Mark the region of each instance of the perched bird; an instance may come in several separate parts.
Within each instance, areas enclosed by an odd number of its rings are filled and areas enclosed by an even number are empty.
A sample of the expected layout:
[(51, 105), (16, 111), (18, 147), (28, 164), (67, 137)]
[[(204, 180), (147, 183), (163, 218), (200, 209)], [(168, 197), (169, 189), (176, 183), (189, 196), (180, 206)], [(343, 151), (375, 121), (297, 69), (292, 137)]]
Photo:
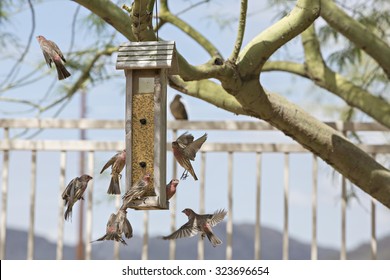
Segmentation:
[(166, 186), (166, 199), (168, 200), (173, 197), (173, 196), (176, 192), (177, 185), (179, 184), (179, 180), (177, 179), (172, 179)]
[(213, 213), (215, 214), (206, 214), (200, 215), (194, 212), (192, 209), (187, 208), (182, 211), (188, 216), (188, 222), (183, 225), (177, 230), (169, 235), (162, 238), (165, 240), (175, 239), (187, 237), (191, 237), (195, 235), (200, 232), (202, 239), (206, 236), (214, 247), (223, 243), (213, 232), (211, 228), (223, 220), (227, 213), (224, 209), (218, 210)]
[(111, 167), (111, 179), (109, 187), (107, 191), (108, 194), (119, 194), (121, 193), (120, 188), (119, 181), (122, 175), (120, 174), (124, 167), (126, 162), (126, 150), (122, 150), (124, 151), (119, 152), (112, 157), (111, 158), (103, 167), (99, 174), (102, 174), (110, 165)]
[(133, 230), (131, 225), (129, 221), (126, 216), (127, 213), (126, 210), (121, 209), (119, 210), (118, 210), (117, 214), (112, 213), (110, 216), (106, 226), (106, 234), (100, 238), (92, 242), (98, 241), (109, 240), (113, 240), (115, 241), (123, 243), (121, 244), (127, 245), (127, 244), (123, 238), (122, 235), (123, 233), (127, 239), (130, 239), (133, 235)]
[(194, 141), (194, 136), (186, 132), (178, 137), (177, 141), (172, 142), (172, 147), (173, 153), (177, 161), (185, 170), (182, 175), (180, 179), (186, 179), (188, 176), (188, 171), (192, 175), (195, 180), (199, 180), (198, 179), (194, 171), (190, 160), (194, 161), (196, 154), (203, 144), (207, 139), (207, 132), (202, 136)]
[(122, 205), (120, 209), (125, 210), (129, 207), (130, 203), (135, 199), (140, 198), (142, 198), (148, 190), (147, 187), (149, 185), (151, 178), (151, 174), (147, 173), (141, 177), (123, 196), (122, 199)]
[(79, 200), (83, 198), (84, 200), (83, 195), (87, 187), (88, 182), (92, 179), (92, 177), (86, 174), (83, 175), (75, 178), (71, 180), (67, 186), (62, 194), (62, 198), (65, 202), (65, 206), (67, 206), (67, 208), (64, 215), (65, 220), (68, 220), (70, 216), (71, 218), (72, 212), (73, 205)]
[(188, 117), (186, 109), (184, 105), (181, 101), (181, 95), (177, 94), (174, 98), (172, 102), (170, 104), (170, 109), (172, 114), (176, 120), (188, 120)]
[(66, 61), (61, 51), (57, 45), (52, 41), (48, 40), (43, 36), (40, 35), (36, 37), (38, 41), (43, 52), (44, 57), (47, 64), (51, 69), (51, 63), (53, 62), (56, 67), (58, 75), (58, 80), (62, 80), (70, 76), (71, 75), (67, 70), (64, 65)]

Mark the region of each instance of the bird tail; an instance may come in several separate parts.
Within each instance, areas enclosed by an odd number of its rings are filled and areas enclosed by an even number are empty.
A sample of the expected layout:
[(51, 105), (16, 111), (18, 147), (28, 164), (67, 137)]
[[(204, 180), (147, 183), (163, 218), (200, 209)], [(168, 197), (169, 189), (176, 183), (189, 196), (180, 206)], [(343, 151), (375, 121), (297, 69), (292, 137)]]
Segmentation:
[(119, 183), (119, 176), (114, 174), (111, 177), (111, 179), (109, 187), (107, 191), (108, 194), (112, 194), (116, 195), (117, 194), (121, 194)]
[(69, 216), (71, 219), (72, 213), (72, 206), (70, 205), (69, 204), (65, 212), (64, 216), (65, 220), (69, 220)]
[(131, 225), (128, 219), (126, 217), (124, 221), (123, 231), (125, 235), (125, 237), (129, 239), (133, 237), (133, 230)]
[(58, 79), (61, 80), (65, 79), (70, 76), (71, 76), (71, 75), (65, 67), (61, 62), (55, 62), (56, 67), (58, 75)]
[(119, 235), (116, 233), (108, 233), (110, 234), (106, 234), (100, 238), (99, 238), (96, 240), (91, 242), (91, 243), (94, 242), (98, 241), (111, 240), (115, 241), (120, 242), (125, 245), (127, 245), (127, 244), (123, 238)]
[(206, 234), (210, 242), (212, 243), (213, 247), (217, 247), (215, 246), (222, 244), (222, 241), (212, 232), (207, 232)]
[(193, 177), (196, 182), (198, 179), (192, 166), (190, 166), (192, 167), (188, 170)]

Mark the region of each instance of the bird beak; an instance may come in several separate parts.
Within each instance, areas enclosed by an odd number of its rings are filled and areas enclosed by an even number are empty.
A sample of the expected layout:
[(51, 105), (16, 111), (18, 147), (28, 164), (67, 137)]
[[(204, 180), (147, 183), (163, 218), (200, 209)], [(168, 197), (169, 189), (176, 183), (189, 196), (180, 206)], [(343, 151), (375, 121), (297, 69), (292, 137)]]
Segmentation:
[(184, 211), (180, 211), (183, 213), (185, 213), (185, 210), (182, 210)]

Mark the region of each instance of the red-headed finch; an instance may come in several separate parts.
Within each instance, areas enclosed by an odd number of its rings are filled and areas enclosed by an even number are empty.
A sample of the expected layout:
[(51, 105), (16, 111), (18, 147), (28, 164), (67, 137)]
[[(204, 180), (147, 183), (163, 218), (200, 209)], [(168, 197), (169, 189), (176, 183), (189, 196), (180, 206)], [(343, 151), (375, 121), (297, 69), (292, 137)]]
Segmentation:
[(203, 144), (207, 139), (207, 135), (206, 133), (202, 136), (194, 141), (194, 136), (186, 132), (178, 137), (177, 141), (172, 142), (172, 147), (173, 153), (177, 161), (185, 170), (182, 175), (180, 179), (186, 179), (188, 176), (188, 172), (193, 176), (194, 180), (198, 180), (198, 179), (194, 171), (190, 160), (194, 161), (196, 154)]
[(176, 192), (176, 189), (179, 183), (179, 180), (177, 179), (172, 179), (166, 186), (166, 199), (168, 200), (173, 197), (173, 196)]
[(57, 45), (52, 41), (48, 40), (43, 36), (40, 35), (36, 37), (39, 43), (43, 53), (47, 65), (51, 68), (52, 61), (53, 62), (57, 70), (59, 80), (63, 80), (71, 75), (67, 70), (64, 65), (66, 61), (61, 51)]
[(83, 199), (83, 195), (87, 187), (88, 182), (92, 179), (92, 177), (86, 174), (83, 175), (75, 178), (71, 180), (67, 186), (62, 194), (62, 198), (65, 202), (65, 206), (67, 206), (67, 208), (64, 215), (65, 220), (68, 220), (72, 215), (72, 210), (73, 206), (78, 200)]
[(121, 173), (125, 165), (126, 161), (126, 150), (122, 150), (124, 151), (119, 152), (112, 157), (110, 159), (103, 167), (99, 174), (102, 174), (110, 165), (111, 167), (111, 179), (109, 187), (107, 191), (108, 194), (119, 194), (121, 193), (120, 188), (120, 184), (119, 182), (121, 177), (122, 177), (120, 173)]
[(188, 117), (186, 109), (184, 105), (181, 101), (181, 95), (177, 94), (174, 98), (172, 102), (170, 104), (170, 110), (172, 114), (176, 120), (188, 120)]
[(203, 239), (206, 235), (213, 246), (214, 247), (223, 243), (213, 232), (211, 228), (223, 220), (227, 213), (224, 209), (218, 210), (211, 214), (204, 214), (200, 215), (194, 212), (192, 209), (187, 208), (182, 211), (188, 216), (188, 222), (183, 225), (177, 230), (169, 235), (162, 238), (165, 240), (175, 239), (194, 236), (200, 232)]

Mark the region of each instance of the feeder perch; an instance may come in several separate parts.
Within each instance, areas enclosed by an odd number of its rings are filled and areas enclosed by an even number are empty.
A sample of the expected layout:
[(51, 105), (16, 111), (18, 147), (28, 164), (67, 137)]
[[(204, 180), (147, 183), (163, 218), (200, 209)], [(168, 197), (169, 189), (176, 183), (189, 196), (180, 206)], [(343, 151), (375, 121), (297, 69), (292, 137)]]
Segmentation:
[(165, 42), (159, 41), (151, 42), (127, 42), (119, 46), (116, 69), (124, 69), (126, 80), (126, 120), (125, 124), (126, 136), (126, 190), (130, 189), (146, 172), (152, 174), (148, 192), (145, 198), (134, 201), (129, 207), (138, 210), (169, 209), (169, 203), (166, 199), (166, 105), (167, 80), (168, 74), (178, 74), (178, 68), (175, 45), (173, 41)]

